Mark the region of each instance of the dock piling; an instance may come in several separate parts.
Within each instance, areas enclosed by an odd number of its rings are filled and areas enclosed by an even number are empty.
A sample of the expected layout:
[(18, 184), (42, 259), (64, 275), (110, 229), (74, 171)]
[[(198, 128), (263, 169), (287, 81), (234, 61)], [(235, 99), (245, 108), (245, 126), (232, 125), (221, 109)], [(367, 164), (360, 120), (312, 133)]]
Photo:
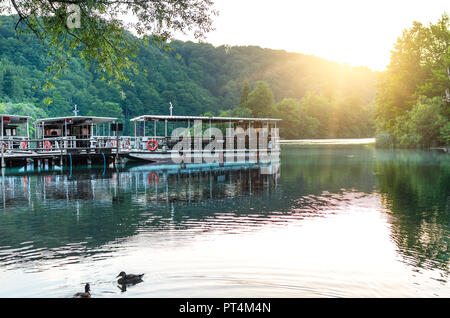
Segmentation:
[(2, 169), (6, 167), (5, 161), (4, 158), (4, 150), (2, 146), (1, 148), (1, 167)]

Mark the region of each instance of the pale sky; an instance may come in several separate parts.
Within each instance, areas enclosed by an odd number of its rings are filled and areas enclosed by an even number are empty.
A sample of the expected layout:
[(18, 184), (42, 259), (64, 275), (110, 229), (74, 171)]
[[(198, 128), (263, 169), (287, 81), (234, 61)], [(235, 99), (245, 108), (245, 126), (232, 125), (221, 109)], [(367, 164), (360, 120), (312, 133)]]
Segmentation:
[[(213, 19), (216, 30), (207, 35), (206, 41), (216, 46), (224, 44), (233, 45), (257, 45), (265, 48), (282, 49), (287, 51), (314, 55), (354, 66), (364, 65), (374, 70), (384, 70), (388, 63), (393, 45), (404, 29), (411, 27), (414, 20), (427, 24), (436, 22), (444, 11), (450, 14), (450, 0), (308, 0), (215, 0), (216, 8), (221, 13)], [(176, 36), (183, 40), (194, 39), (188, 36)]]

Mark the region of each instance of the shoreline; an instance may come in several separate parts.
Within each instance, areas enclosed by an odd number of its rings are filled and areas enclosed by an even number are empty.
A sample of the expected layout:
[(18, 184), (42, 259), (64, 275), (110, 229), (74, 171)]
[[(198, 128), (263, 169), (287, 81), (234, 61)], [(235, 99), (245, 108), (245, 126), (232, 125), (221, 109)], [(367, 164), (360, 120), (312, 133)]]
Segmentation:
[(364, 145), (375, 144), (376, 140), (375, 138), (351, 138), (347, 139), (344, 138), (340, 139), (310, 139), (288, 140), (280, 140), (280, 145), (290, 145), (288, 144), (297, 145)]

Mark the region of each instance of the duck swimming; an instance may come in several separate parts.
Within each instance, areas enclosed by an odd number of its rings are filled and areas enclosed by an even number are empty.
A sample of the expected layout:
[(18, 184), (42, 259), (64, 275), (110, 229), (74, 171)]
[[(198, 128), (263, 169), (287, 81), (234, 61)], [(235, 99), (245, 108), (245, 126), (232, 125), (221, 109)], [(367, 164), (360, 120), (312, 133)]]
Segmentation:
[(85, 292), (80, 292), (75, 294), (74, 297), (77, 298), (91, 298), (90, 289), (90, 285), (88, 282), (85, 286)]
[(118, 281), (118, 283), (122, 285), (129, 284), (136, 284), (142, 282), (142, 276), (143, 278), (144, 274), (127, 274), (123, 271), (119, 273), (120, 274), (116, 277), (121, 277)]

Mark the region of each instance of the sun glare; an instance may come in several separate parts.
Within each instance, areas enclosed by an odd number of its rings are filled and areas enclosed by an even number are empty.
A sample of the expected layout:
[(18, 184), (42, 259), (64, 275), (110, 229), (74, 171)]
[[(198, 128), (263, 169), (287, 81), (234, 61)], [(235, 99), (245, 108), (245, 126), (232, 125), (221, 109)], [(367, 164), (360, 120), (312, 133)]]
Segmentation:
[[(415, 19), (426, 24), (439, 18), (445, 11), (450, 12), (450, 1), (432, 0), (425, 3), (421, 1), (389, 1), (385, 0), (375, 1), (346, 0), (340, 1), (325, 0), (305, 1), (280, 0), (276, 1), (264, 0), (216, 0), (216, 7), (220, 13), (214, 20), (215, 30), (208, 35), (206, 41), (216, 45), (256, 45), (267, 48), (278, 49), (306, 54), (311, 54), (331, 60), (355, 66), (367, 66), (375, 70), (383, 70), (389, 62), (391, 50), (395, 41), (401, 34), (404, 29), (410, 27)], [(186, 41), (191, 36), (179, 36)]]

